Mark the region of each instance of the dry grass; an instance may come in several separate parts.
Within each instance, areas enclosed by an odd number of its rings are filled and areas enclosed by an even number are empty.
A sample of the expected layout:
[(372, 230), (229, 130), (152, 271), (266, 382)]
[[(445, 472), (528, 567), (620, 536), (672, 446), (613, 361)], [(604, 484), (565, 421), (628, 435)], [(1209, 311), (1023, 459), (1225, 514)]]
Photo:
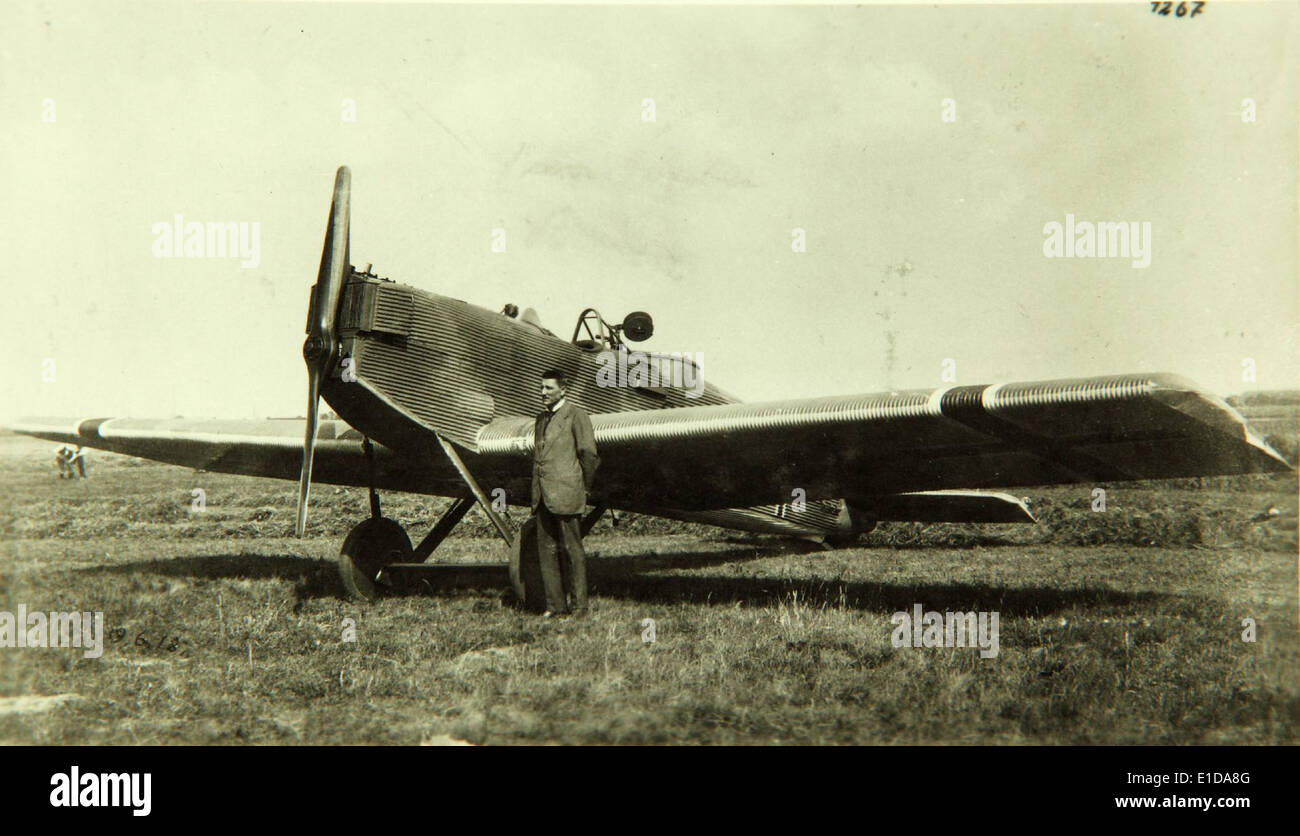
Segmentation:
[[(605, 521), (590, 538), (595, 610), (586, 620), (553, 623), (503, 606), (497, 589), (397, 595), (371, 606), (338, 599), (334, 559), (342, 534), (365, 513), (364, 491), (318, 487), (309, 539), (291, 540), (293, 484), (193, 472), (93, 453), (87, 483), (55, 479), (51, 444), (0, 436), (0, 609), (91, 610), (125, 633), (94, 661), (73, 650), (0, 649), (0, 697), (61, 696), (56, 700), (0, 703), (0, 741), (16, 743), (856, 743), (1296, 743), (1300, 709), (1294, 481), (1283, 478), (1108, 486), (1106, 514), (1091, 512), (1090, 488), (1033, 490), (1039, 527), (893, 525), (884, 527), (860, 548), (825, 552), (803, 544), (634, 517), (612, 530)], [(931, 610), (998, 610), (1001, 621), (1000, 654), (983, 660), (974, 649), (893, 648), (890, 615), (918, 603)], [(438, 558), (481, 561), (497, 554), (485, 522), (475, 511)], [(391, 494), (385, 510), (422, 535), (444, 502)], [(189, 512), (193, 487), (207, 490), (207, 511)], [(1256, 644), (1239, 639), (1246, 616), (1259, 624)], [(657, 642), (643, 643), (641, 621), (657, 620)], [(1271, 503), (1283, 512), (1271, 522), (1249, 521)], [(341, 641), (347, 618), (356, 622), (357, 642)]]

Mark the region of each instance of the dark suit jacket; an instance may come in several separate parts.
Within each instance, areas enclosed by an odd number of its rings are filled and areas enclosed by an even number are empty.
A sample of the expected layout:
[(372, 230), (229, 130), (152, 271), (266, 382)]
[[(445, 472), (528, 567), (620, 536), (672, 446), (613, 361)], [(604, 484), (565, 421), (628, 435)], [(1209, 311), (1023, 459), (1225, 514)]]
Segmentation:
[[(591, 422), (585, 411), (567, 401), (553, 415), (547, 410), (538, 415), (535, 424), (535, 444), (531, 499), (531, 507), (535, 514), (542, 501), (552, 514), (580, 514), (584, 509), (587, 494), (592, 488), (599, 461)], [(550, 417), (543, 433), (542, 424), (549, 413)]]

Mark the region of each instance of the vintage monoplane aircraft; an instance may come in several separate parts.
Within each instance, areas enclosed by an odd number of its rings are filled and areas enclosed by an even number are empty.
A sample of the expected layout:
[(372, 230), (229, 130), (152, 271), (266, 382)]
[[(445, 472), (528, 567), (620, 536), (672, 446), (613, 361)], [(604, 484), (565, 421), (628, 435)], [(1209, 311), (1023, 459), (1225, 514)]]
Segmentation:
[[(29, 419), (11, 427), (28, 435), (218, 472), (300, 480), (296, 532), (302, 537), (311, 482), (370, 487), (370, 517), (351, 530), (340, 551), (342, 583), (353, 595), (374, 598), (385, 575), (424, 563), (475, 502), (507, 543), (509, 579), (520, 599), (536, 600), (537, 584), (520, 531), (492, 506), (501, 489), (509, 505), (529, 504), (534, 416), (540, 409), (539, 376), (547, 368), (563, 369), (570, 381), (567, 396), (590, 413), (602, 462), (585, 531), (609, 508), (757, 532), (822, 537), (834, 543), (871, 530), (879, 520), (1034, 522), (1022, 500), (987, 489), (1287, 470), (1289, 464), (1257, 437), (1229, 405), (1176, 375), (1146, 374), (983, 385), (743, 404), (708, 382), (690, 392), (681, 384), (699, 374), (683, 356), (641, 353), (662, 372), (646, 385), (605, 385), (599, 374), (611, 355), (652, 334), (651, 318), (639, 312), (612, 327), (593, 310), (584, 311), (569, 342), (544, 329), (529, 312), (517, 318), (358, 271), (349, 262), (350, 173), (338, 169), (317, 281), (311, 291), (304, 356), (308, 371), (307, 422), (276, 420)], [(400, 524), (381, 515), (377, 489), (455, 497), (455, 501), (416, 548)], [(318, 419), (322, 396), (342, 420)]]

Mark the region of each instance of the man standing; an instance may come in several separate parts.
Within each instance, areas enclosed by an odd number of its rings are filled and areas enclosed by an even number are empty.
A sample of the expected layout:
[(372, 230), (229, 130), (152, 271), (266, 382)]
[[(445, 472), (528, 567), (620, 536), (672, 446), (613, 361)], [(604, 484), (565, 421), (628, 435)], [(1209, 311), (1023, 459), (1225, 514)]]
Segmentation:
[[(585, 614), (587, 607), (587, 587), (580, 521), (599, 461), (590, 419), (582, 409), (565, 401), (567, 385), (562, 371), (550, 370), (542, 375), (542, 400), (547, 408), (536, 418), (531, 507), (537, 521), (538, 554), (547, 607), (544, 617), (571, 613), (566, 593), (572, 596), (572, 613)], [(566, 557), (562, 565), (557, 552), (561, 546)]]

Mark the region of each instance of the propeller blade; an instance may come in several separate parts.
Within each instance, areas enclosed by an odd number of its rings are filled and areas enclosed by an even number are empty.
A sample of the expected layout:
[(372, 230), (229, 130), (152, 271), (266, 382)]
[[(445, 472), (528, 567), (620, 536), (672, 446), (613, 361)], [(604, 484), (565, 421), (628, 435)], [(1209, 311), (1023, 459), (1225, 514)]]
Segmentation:
[(308, 370), (308, 405), (295, 530), (295, 536), (301, 539), (305, 530), (316, 435), (319, 422), (319, 399), (322, 380), (334, 364), (338, 348), (335, 325), (342, 291), (350, 265), (350, 170), (343, 165), (337, 172), (317, 280), (311, 291), (303, 354)]
[(302, 539), (305, 529), (316, 436), (318, 425), (319, 387), (320, 375), (314, 370), (309, 370), (308, 406), (303, 460), (300, 478), (295, 529), (295, 537)]

